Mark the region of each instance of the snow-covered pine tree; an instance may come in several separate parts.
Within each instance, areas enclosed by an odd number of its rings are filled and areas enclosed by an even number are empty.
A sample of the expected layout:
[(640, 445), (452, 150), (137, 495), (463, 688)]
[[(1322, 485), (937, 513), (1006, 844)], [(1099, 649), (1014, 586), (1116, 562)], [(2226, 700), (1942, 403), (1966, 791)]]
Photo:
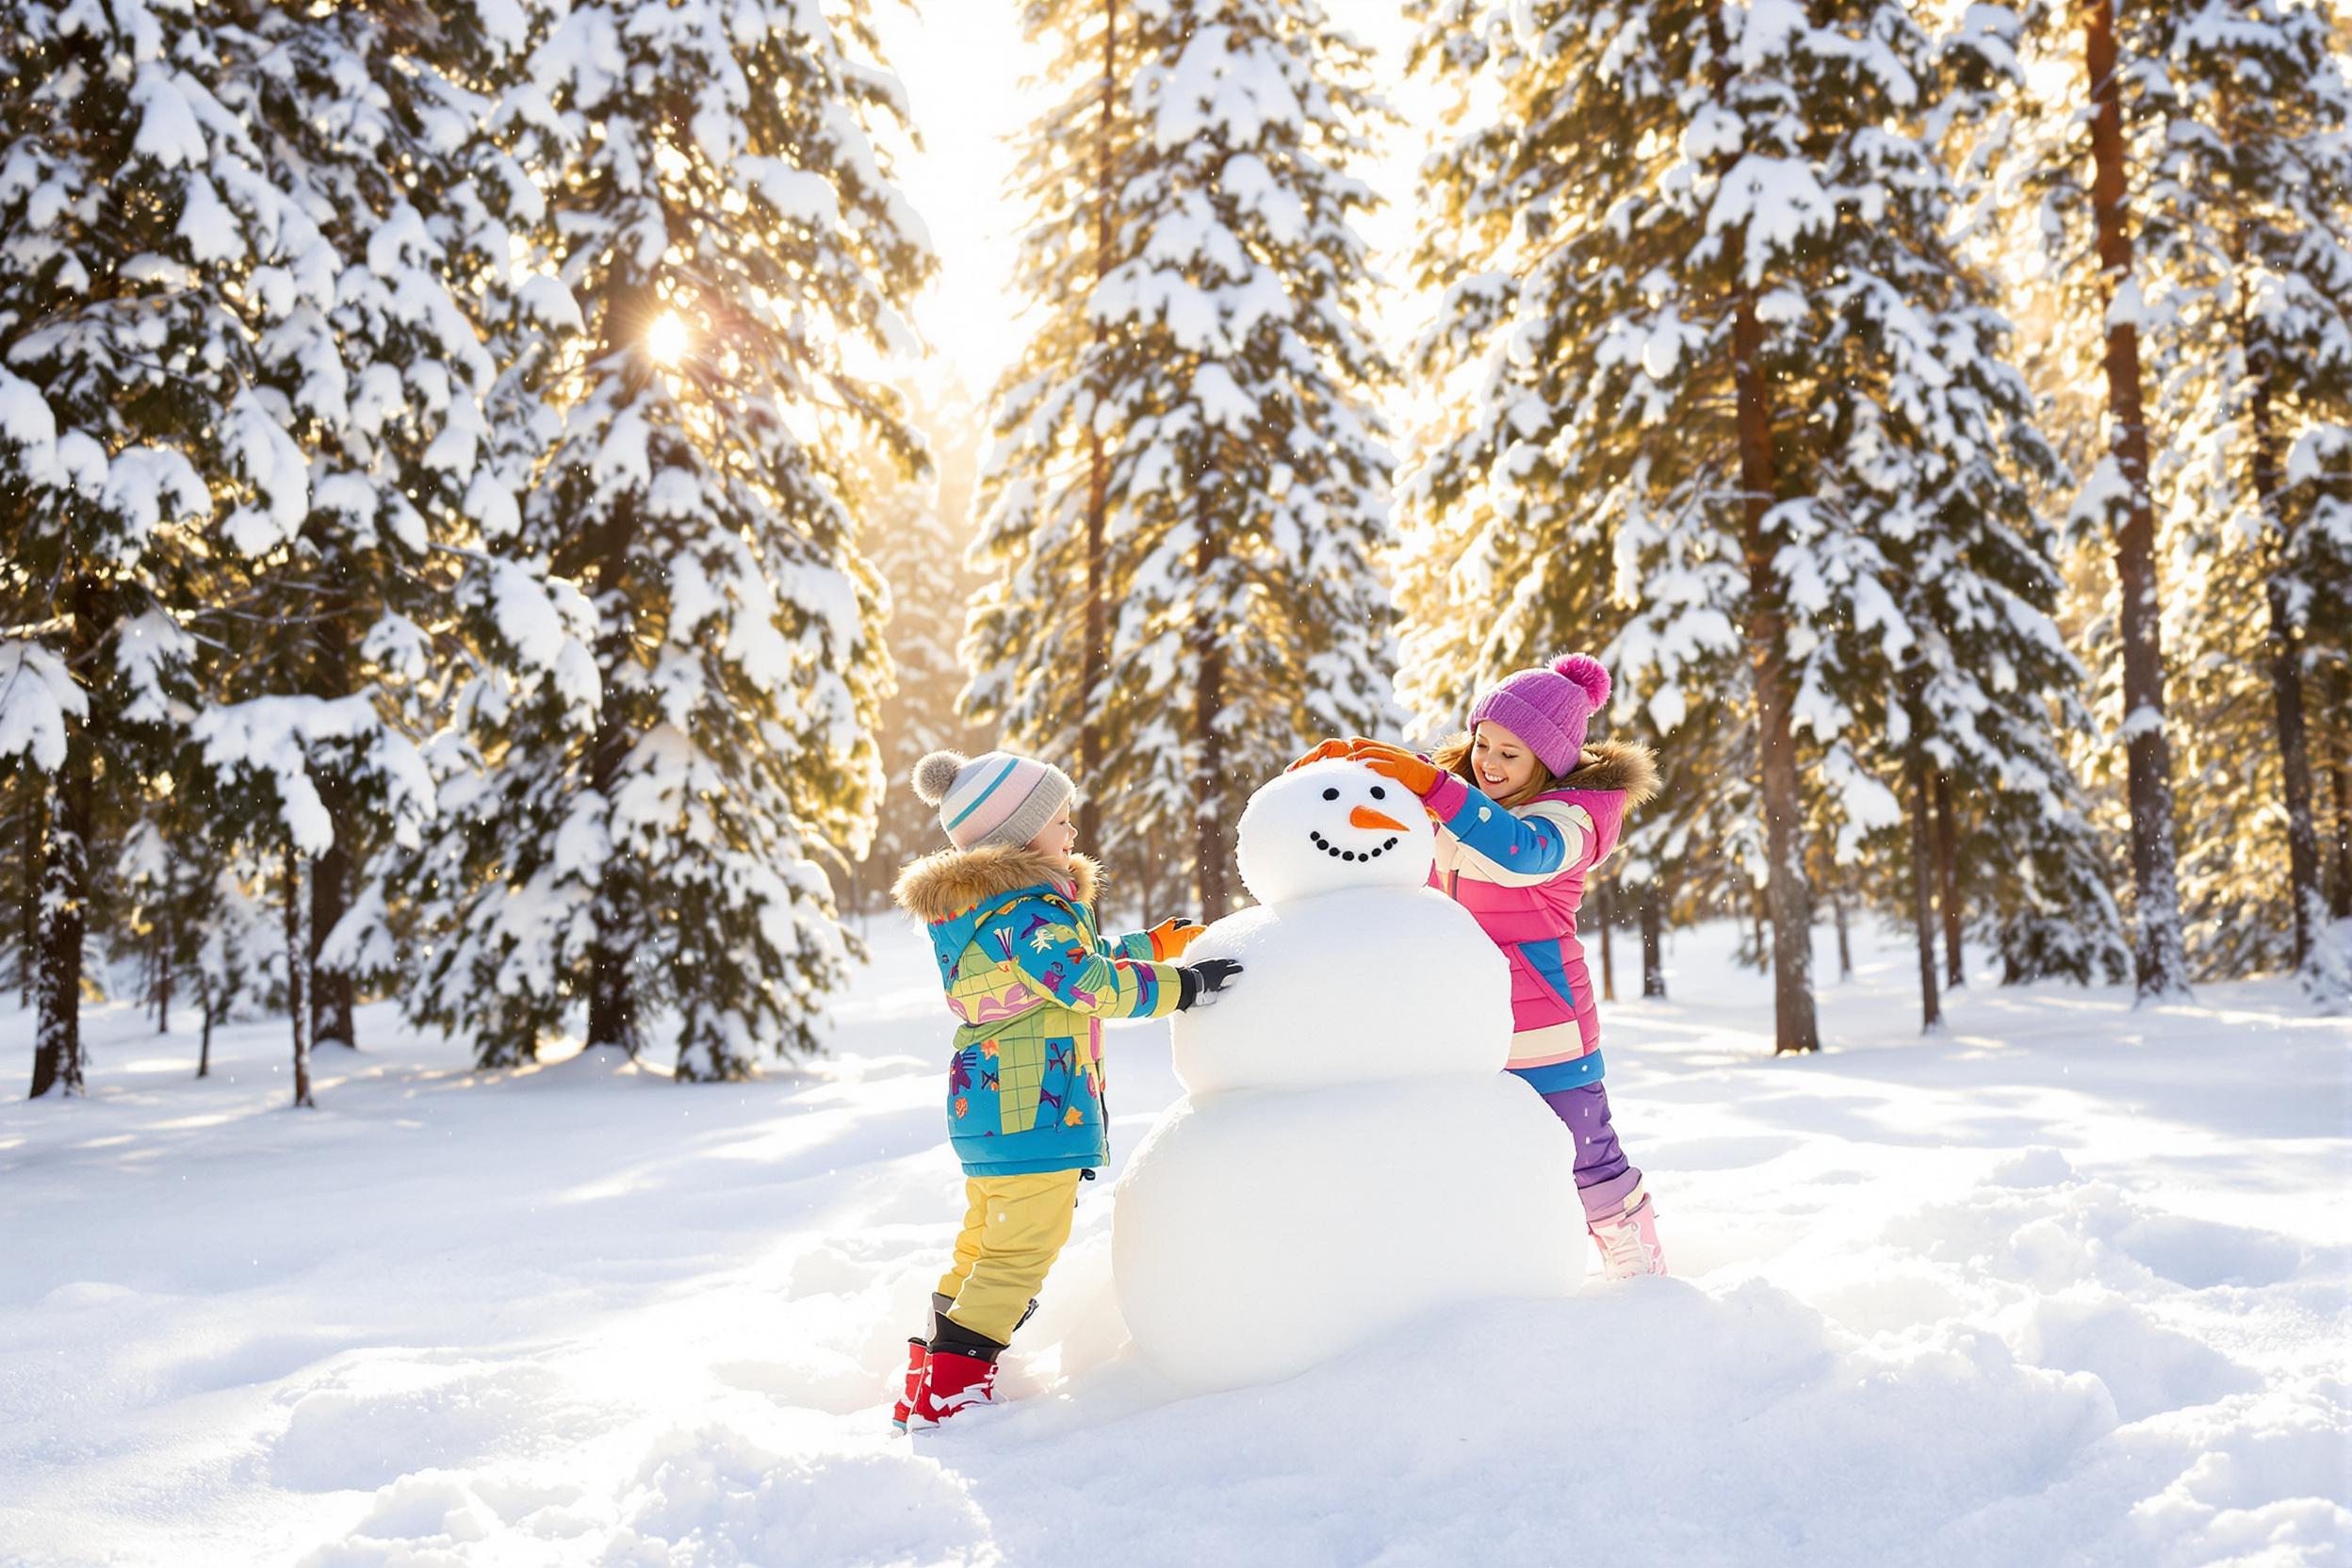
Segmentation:
[(2352, 956), (2328, 938), (2310, 741), (2312, 674), (2352, 657), (2352, 537), (2344, 532), (2352, 431), (2352, 86), (2326, 8), (2284, 0), (2241, 0), (2158, 20), (2132, 36), (2142, 48), (2163, 48), (2161, 83), (2148, 90), (2166, 122), (2149, 202), (2163, 242), (2151, 246), (2149, 351), (2163, 431), (2152, 477), (2165, 575), (2199, 587), (2166, 606), (2180, 778), (2181, 890), (2191, 960), (2206, 974), (2292, 967), (2326, 1004), (2352, 1004)]
[(2000, 150), (2038, 198), (2033, 220), (2063, 303), (2064, 373), (2070, 382), (2098, 375), (2105, 393), (2100, 452), (2076, 497), (2069, 521), (2080, 535), (2096, 531), (2110, 541), (2115, 564), (2114, 592), (2085, 644), (2115, 651), (2109, 685), (2120, 699), (2115, 725), (2125, 752), (2132, 872), (2135, 986), (2143, 1001), (2185, 995), (2189, 977), (2181, 926), (2171, 730), (2166, 720), (2165, 612), (2160, 594), (2145, 358), (2151, 282), (2171, 268), (2178, 253), (2171, 196), (2149, 176), (2164, 155), (2171, 117), (2162, 60), (2165, 36), (2188, 11), (2170, 5), (2125, 7), (2109, 0), (2084, 0), (2080, 6), (2037, 8), (2028, 37), (2027, 73), (2037, 90), (2014, 145)]
[[(262, 270), (252, 374), (311, 464), (312, 503), (293, 538), (244, 563), (233, 612), (215, 606), (216, 641), (227, 650), (217, 694), (229, 702), (298, 694), (329, 704), (358, 695), (408, 728), (422, 724), (417, 694), (437, 664), (432, 641), (489, 588), (478, 547), (482, 528), (514, 513), (515, 492), (493, 463), (503, 433), (491, 429), (497, 333), (545, 284), (514, 270), (510, 236), (541, 214), (539, 192), (486, 131), (490, 102), (472, 87), (512, 73), (520, 38), (484, 29), (482, 9), (464, 4), (405, 9), (259, 10), (237, 36), (242, 64), (217, 90), (221, 106), (250, 128), (270, 173), (311, 222), (335, 269), (300, 278)], [(381, 793), (330, 770), (314, 778), (333, 836), (309, 869), (308, 948), (300, 976), (317, 1042), (355, 1044), (351, 1011), (366, 923), (381, 924), (383, 895), (368, 874), (371, 852), (389, 839), (393, 825), (359, 808)]]
[[(1392, 372), (1364, 321), (1371, 279), (1354, 218), (1373, 198), (1352, 172), (1380, 108), (1365, 88), (1365, 54), (1311, 0), (1037, 0), (1024, 12), (1031, 36), (1055, 45), (1053, 77), (1067, 96), (1031, 130), (1021, 169), (1032, 216), (1014, 286), (1038, 310), (1039, 329), (998, 389), (979, 553), (997, 575), (975, 603), (964, 656), (975, 672), (966, 705), (1018, 745), (1079, 759), (1084, 791), (1115, 799), (1128, 833), (1189, 839), (1199, 899), (1212, 917), (1229, 905), (1230, 823), (1249, 786), (1322, 735), (1375, 732), (1391, 717), (1385, 685), (1391, 610), (1380, 572), (1388, 459), (1372, 397)], [(1089, 657), (1088, 603), (1109, 623), (1098, 656)]]
[[(1879, 3), (1713, 5), (1634, 8), (1429, 6), (1419, 60), (1463, 90), (1451, 138), (1426, 168), (1432, 204), (1417, 257), (1422, 282), (1443, 296), (1417, 366), (1467, 411), (1431, 448), (1406, 488), (1428, 562), (1407, 575), (1410, 610), (1432, 581), (1483, 641), (1446, 647), (1416, 625), (1416, 664), (1469, 660), (1482, 673), (1571, 629), (1612, 625), (1611, 655), (1674, 751), (1710, 755), (1714, 800), (1758, 819), (1757, 870), (1771, 898), (1780, 1049), (1810, 1048), (1809, 896), (1800, 860), (1808, 825), (1847, 860), (1903, 818), (1889, 781), (1926, 737), (1901, 688), (1937, 727), (1937, 766), (1966, 765), (2032, 807), (2063, 802), (2070, 789), (2046, 703), (2070, 690), (2073, 669), (2047, 614), (2056, 581), (2019, 477), (2050, 463), (2023, 381), (2001, 358), (2002, 324), (1950, 244), (1954, 192), (1939, 141), (2006, 63), (1999, 12), (1977, 7), (1952, 40), (1931, 41), (1907, 8)], [(1629, 843), (1628, 867), (1738, 845), (1740, 834), (1683, 792)], [(1680, 734), (1694, 702), (1712, 717), (1746, 710), (1744, 745)], [(2080, 816), (2058, 814), (2052, 851), (2082, 863), (2093, 842)], [(2064, 890), (2097, 916), (2095, 886)], [(1743, 750), (1755, 771), (1754, 793), (1732, 760)], [(1596, 615), (1602, 584), (1620, 608)]]
[(253, 384), (253, 308), (265, 270), (288, 292), (323, 287), (335, 270), (314, 225), (268, 173), (265, 154), (214, 90), (243, 52), (215, 11), (124, 3), (107, 7), (14, 0), (0, 10), (0, 466), (11, 496), (0, 530), (0, 765), (47, 778), (34, 1095), (81, 1088), (78, 1021), (87, 921), (106, 841), (173, 766), (195, 699), (188, 622), (222, 556), (264, 551), (289, 537), (309, 505), (308, 474), (270, 393)]
[(858, 453), (878, 445), (915, 464), (916, 445), (894, 395), (845, 368), (841, 346), (854, 337), (888, 354), (913, 346), (898, 312), (930, 268), (926, 240), (871, 136), (906, 113), (896, 81), (878, 67), (863, 5), (617, 1), (573, 6), (534, 48), (531, 86), (501, 111), (514, 151), (550, 194), (533, 239), (587, 316), (564, 426), (511, 532), (492, 547), (503, 562), (547, 564), (594, 595), (596, 679), (587, 691), (560, 679), (519, 694), (496, 681), (459, 694), (460, 730), (487, 771), (444, 788), (446, 825), (426, 857), (440, 937), (410, 1010), (469, 1041), (484, 1064), (526, 1059), (584, 1001), (588, 1045), (636, 1053), (658, 1019), (675, 1020), (680, 1079), (738, 1078), (768, 1054), (814, 1050), (816, 1012), (844, 971), (845, 946), (815, 843), (861, 852), (882, 780), (871, 727), (886, 677), (879, 583), (855, 548), (847, 496)]
[[(481, 110), (441, 68), (475, 69), (498, 50), (471, 5), (381, 11), (193, 8), (124, 4), (104, 8), (18, 5), (8, 11), (7, 203), (9, 435), (32, 504), (11, 514), (11, 625), (33, 632), (9, 646), (9, 749), (59, 768), (48, 853), (47, 1014), (36, 1079), (68, 1082), (92, 836), (188, 780), (190, 725), (207, 694), (242, 702), (300, 691), (324, 706), (311, 633), (333, 628), (367, 677), (420, 670), (425, 634), (393, 606), (456, 580), (458, 601), (485, 593), (480, 574), (425, 557), (430, 525), (492, 503), (476, 481), (486, 368), (468, 310), (507, 299), (508, 245), (498, 216), (536, 198), (514, 166), (475, 135)], [(220, 812), (174, 815), (204, 833), (240, 815), (238, 800)], [(349, 737), (364, 724), (339, 712), (328, 727)]]
[[(384, 822), (397, 841), (415, 846), (435, 812), (432, 774), (416, 746), (386, 720), (368, 693), (330, 699), (308, 695), (259, 694), (209, 706), (189, 726), (196, 752), (195, 784), (211, 803), (206, 825), (221, 844), (253, 847), (260, 858), (277, 862), (284, 921), (285, 990), (293, 1044), (295, 1106), (310, 1107), (309, 1058), (315, 1021), (309, 1006), (313, 865), (336, 839), (343, 817)], [(331, 806), (319, 781), (339, 780), (344, 793)]]
[(1820, 181), (1825, 149), (1789, 106), (1815, 106), (1835, 77), (1876, 63), (1788, 3), (1720, 8), (1694, 0), (1628, 8), (1431, 0), (1415, 61), (1457, 89), (1446, 140), (1423, 168), (1429, 206), (1416, 253), (1417, 278), (1441, 302), (1416, 355), (1424, 376), (1460, 378), (1466, 414), (1429, 452), (1414, 482), (1416, 509), (1492, 512), (1470, 546), (1468, 583), (1496, 619), (1544, 615), (1547, 596), (1590, 594), (1605, 580), (1625, 611), (1609, 656), (1663, 731), (1675, 730), (1695, 699), (1712, 711), (1731, 686), (1748, 686), (1772, 914), (1776, 1049), (1816, 1050), (1793, 706), (1812, 634), (1789, 624), (1793, 607), (1780, 560), (1805, 479), (1788, 466), (1813, 345), (1807, 251), (1837, 210)]
[[(1846, 138), (1850, 162), (1829, 168), (1822, 184), (1840, 193), (1839, 217), (1821, 240), (1827, 274), (1814, 293), (1821, 312), (1805, 463), (1813, 494), (1791, 518), (1783, 565), (1821, 645), (1806, 662), (1800, 722), (1822, 745), (1823, 804), (1837, 808), (1820, 826), (1850, 860), (1864, 838), (1909, 815), (1926, 1011), (1936, 1012), (1934, 909), (1942, 906), (1947, 980), (1960, 977), (1962, 865), (1984, 868), (1966, 890), (1993, 908), (2011, 977), (2111, 975), (2124, 948), (2097, 834), (2066, 758), (2066, 737), (2088, 723), (2080, 694), (2085, 678), (2052, 618), (2061, 594), (2056, 531), (2034, 511), (2032, 495), (2062, 473), (2057, 454), (2036, 427), (2035, 398), (2005, 351), (2012, 328), (1994, 306), (1994, 287), (1955, 248), (1964, 195), (1949, 134), (1983, 120), (2014, 84), (2016, 24), (1998, 7), (1971, 8), (1955, 34), (1933, 41), (1901, 5), (1876, 5), (1843, 24), (1895, 65), (1856, 74), (1813, 127)], [(1989, 854), (1958, 854), (1961, 808)], [(1890, 788), (1875, 794), (1858, 770)]]

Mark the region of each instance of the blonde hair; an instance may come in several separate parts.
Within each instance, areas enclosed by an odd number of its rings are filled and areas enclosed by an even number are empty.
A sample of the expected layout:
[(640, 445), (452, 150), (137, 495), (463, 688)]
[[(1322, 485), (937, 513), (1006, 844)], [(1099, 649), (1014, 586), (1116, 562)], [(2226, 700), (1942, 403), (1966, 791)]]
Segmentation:
[[(1430, 754), (1432, 763), (1477, 788), (1478, 783), (1469, 762), (1474, 738), (1474, 731), (1464, 731), (1439, 743)], [(1560, 786), (1560, 780), (1541, 759), (1528, 752), (1533, 770), (1527, 784), (1496, 800), (1497, 804), (1512, 811)]]

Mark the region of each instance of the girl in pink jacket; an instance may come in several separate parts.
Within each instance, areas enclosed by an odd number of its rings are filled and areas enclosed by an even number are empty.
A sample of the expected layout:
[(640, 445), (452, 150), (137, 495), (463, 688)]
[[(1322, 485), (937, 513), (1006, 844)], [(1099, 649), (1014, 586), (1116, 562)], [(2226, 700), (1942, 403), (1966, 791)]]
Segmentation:
[(1374, 741), (1329, 743), (1314, 756), (1349, 755), (1418, 793), (1441, 829), (1431, 883), (1471, 911), (1511, 961), (1515, 1031), (1509, 1070), (1528, 1082), (1576, 1137), (1576, 1173), (1588, 1225), (1610, 1278), (1667, 1272), (1650, 1199), (1611, 1127), (1595, 1000), (1576, 918), (1590, 876), (1618, 843), (1625, 812), (1656, 792), (1657, 766), (1646, 747), (1610, 743), (1585, 746), (1588, 719), (1607, 703), (1611, 679), (1598, 661), (1578, 654), (1512, 675), (1478, 696), (1469, 715), (1470, 728), (1426, 758)]

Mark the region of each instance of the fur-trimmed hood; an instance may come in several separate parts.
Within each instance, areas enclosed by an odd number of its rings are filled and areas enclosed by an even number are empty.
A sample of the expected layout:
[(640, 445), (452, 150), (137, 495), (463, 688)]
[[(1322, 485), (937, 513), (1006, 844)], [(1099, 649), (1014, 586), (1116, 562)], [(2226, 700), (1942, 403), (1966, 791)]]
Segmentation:
[(1639, 807), (1655, 796), (1660, 781), (1654, 752), (1648, 746), (1635, 743), (1606, 741), (1589, 744), (1583, 749), (1578, 766), (1557, 784), (1561, 789), (1624, 792), (1628, 808)]
[(910, 863), (899, 874), (893, 888), (894, 901), (927, 925), (953, 918), (975, 907), (985, 900), (1036, 887), (1075, 887), (1074, 901), (1091, 907), (1102, 880), (1100, 865), (1086, 855), (1071, 854), (1067, 872), (1042, 853), (1023, 844), (945, 849)]

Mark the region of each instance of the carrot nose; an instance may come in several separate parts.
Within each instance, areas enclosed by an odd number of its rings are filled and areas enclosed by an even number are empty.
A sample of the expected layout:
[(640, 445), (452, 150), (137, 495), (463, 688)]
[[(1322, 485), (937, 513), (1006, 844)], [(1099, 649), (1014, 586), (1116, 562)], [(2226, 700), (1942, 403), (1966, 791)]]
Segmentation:
[(1400, 833), (1407, 830), (1404, 825), (1367, 806), (1360, 805), (1352, 810), (1348, 819), (1351, 826), (1359, 828), (1387, 830)]

